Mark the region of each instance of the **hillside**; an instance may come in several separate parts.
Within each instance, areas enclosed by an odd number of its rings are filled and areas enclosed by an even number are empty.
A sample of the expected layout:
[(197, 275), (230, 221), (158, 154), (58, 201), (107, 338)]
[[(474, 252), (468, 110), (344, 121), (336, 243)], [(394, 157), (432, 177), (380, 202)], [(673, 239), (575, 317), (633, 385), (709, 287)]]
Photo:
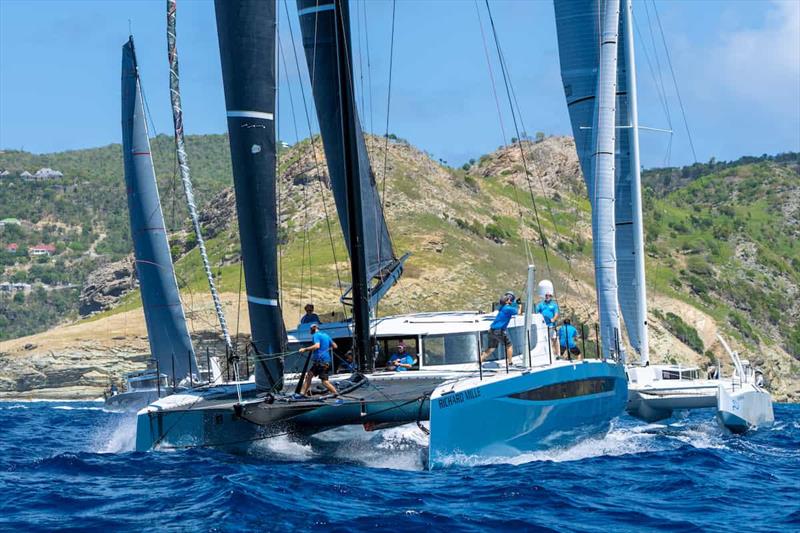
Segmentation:
[[(778, 397), (800, 399), (800, 292), (800, 250), (797, 239), (800, 215), (800, 178), (796, 155), (646, 172), (646, 200), (648, 300), (654, 359), (706, 364), (721, 353), (714, 334), (719, 330), (733, 339), (734, 345), (764, 368)], [(379, 314), (436, 309), (488, 309), (502, 290), (522, 290), (528, 257), (537, 265), (537, 277), (554, 279), (561, 306), (579, 322), (595, 319), (589, 207), (571, 139), (553, 137), (524, 145), (532, 179), (526, 178), (517, 146), (503, 147), (458, 170), (443, 166), (404, 141), (370, 138), (368, 144), (378, 184), (384, 186), (387, 217), (397, 253), (413, 252), (402, 281), (381, 303)], [(140, 364), (138, 357), (97, 360), (99, 346), (119, 353), (142, 354), (145, 330), (133, 281), (123, 266), (95, 274), (89, 286), (103, 295), (97, 307), (114, 306), (87, 319), (40, 334), (0, 343), (0, 360), (16, 369), (0, 385), (5, 394), (35, 394), (42, 385), (57, 395), (59, 387), (84, 385), (87, 394), (95, 394), (108, 377)], [(347, 258), (330, 194), (319, 138), (301, 142), (282, 153), (279, 164), (282, 233), (281, 260), (282, 300), (287, 326), (293, 326), (304, 303), (312, 300), (323, 313), (341, 313), (339, 280), (348, 283)], [(57, 199), (84, 210), (78, 218), (65, 217), (63, 223), (98, 236), (128, 232), (117, 146), (43, 156), (1, 154), (0, 171), (51, 167), (68, 176), (80, 176), (98, 194), (38, 200), (34, 192), (28, 197), (37, 210), (15, 211), (9, 215), (34, 222), (38, 215), (58, 222)], [(202, 144), (205, 158), (192, 159), (194, 175), (206, 204), (204, 221), (217, 282), (224, 294), (229, 322), (236, 331), (247, 334), (246, 306), (239, 304), (238, 240), (225, 136), (189, 138), (190, 159)], [(198, 338), (213, 336), (214, 320), (193, 238), (186, 233), (184, 219), (177, 214), (172, 252), (179, 258), (176, 270), (192, 328)], [(70, 273), (83, 262), (92, 267), (124, 256), (131, 247), (122, 248), (120, 235), (113, 251), (96, 245), (85, 252), (65, 251), (29, 266), (17, 261), (5, 269), (6, 280), (39, 264)], [(156, 162), (168, 224), (170, 219), (172, 160), (165, 156)], [(60, 375), (67, 368), (81, 367), (66, 379), (26, 379), (31, 375)], [(161, 137), (155, 141), (167, 152), (172, 140)], [(120, 204), (112, 217), (102, 202)], [(0, 192), (10, 187), (8, 177), (0, 179)], [(64, 318), (75, 320), (78, 302)], [(5, 310), (19, 298), (5, 296)], [(28, 307), (32, 293), (16, 305)], [(539, 225), (548, 246), (540, 246)], [(0, 340), (5, 333), (0, 310)], [(16, 177), (14, 188), (28, 182)], [(89, 267), (79, 281), (85, 285)], [(92, 220), (89, 230), (80, 220)]]

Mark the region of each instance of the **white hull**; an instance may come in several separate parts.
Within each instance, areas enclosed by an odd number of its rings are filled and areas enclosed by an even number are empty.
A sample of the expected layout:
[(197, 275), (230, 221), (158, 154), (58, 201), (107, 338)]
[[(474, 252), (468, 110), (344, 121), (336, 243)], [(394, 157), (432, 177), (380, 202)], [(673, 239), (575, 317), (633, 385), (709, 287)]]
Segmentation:
[(717, 418), (722, 426), (735, 433), (744, 433), (752, 429), (771, 425), (774, 421), (774, 416), (771, 396), (767, 391), (753, 384), (745, 383), (731, 391), (720, 386), (717, 401)]

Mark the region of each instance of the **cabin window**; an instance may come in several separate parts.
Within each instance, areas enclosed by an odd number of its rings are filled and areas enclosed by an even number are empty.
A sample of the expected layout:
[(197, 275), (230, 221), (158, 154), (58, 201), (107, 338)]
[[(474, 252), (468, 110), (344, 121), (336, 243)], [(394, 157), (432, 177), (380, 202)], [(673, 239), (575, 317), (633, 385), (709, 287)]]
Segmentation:
[(390, 358), (397, 354), (397, 347), (402, 342), (406, 348), (406, 353), (412, 356), (416, 362), (414, 367), (418, 369), (419, 361), (418, 356), (419, 352), (418, 341), (418, 337), (383, 337), (378, 339), (377, 338), (378, 353), (375, 365), (377, 368), (386, 367)]
[[(511, 341), (513, 349), (513, 355), (518, 355), (523, 354), (525, 349), (524, 344), (524, 327), (522, 326), (508, 328), (507, 333)], [(505, 348), (500, 344), (487, 359), (488, 361), (493, 360), (505, 360)], [(488, 331), (481, 333), (481, 345), (488, 348), (489, 342)], [(535, 346), (536, 338), (536, 331), (534, 327), (531, 330), (532, 342), (531, 346)]]
[(662, 379), (667, 380), (679, 380), (680, 378), (680, 372), (676, 370), (662, 370)]
[(614, 378), (591, 378), (587, 379), (554, 384), (510, 395), (513, 398), (532, 401), (543, 401), (563, 399), (614, 391)]
[(425, 366), (447, 365), (471, 363), (477, 363), (479, 355), (478, 341), (478, 337), (477, 333), (471, 332), (469, 333), (462, 333), (442, 335), (431, 335), (424, 337), (423, 351), (423, 361)]
[(699, 373), (698, 369), (691, 369), (689, 370), (685, 370), (681, 371), (681, 379), (690, 380), (695, 380), (699, 378)]

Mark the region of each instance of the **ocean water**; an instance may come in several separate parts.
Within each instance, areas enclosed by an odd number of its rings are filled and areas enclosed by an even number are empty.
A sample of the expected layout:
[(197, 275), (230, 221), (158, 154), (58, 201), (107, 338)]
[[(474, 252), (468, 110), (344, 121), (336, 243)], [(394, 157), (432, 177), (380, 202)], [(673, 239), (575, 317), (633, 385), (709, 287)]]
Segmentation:
[(618, 418), (608, 434), (567, 448), (528, 454), (500, 461), (455, 460), (448, 468), (429, 472), (422, 469), (427, 437), (413, 425), (368, 434), (358, 429), (336, 430), (304, 443), (280, 437), (255, 443), (247, 455), (233, 455), (211, 449), (142, 453), (133, 453), (134, 417), (107, 413), (94, 403), (0, 402), (0, 531), (131, 531), (154, 530), (187, 531), (485, 531), (549, 530), (556, 531), (800, 531), (800, 405), (775, 405), (776, 426), (741, 437), (727, 434), (717, 427), (711, 410), (697, 411), (664, 424), (643, 424), (626, 416)]

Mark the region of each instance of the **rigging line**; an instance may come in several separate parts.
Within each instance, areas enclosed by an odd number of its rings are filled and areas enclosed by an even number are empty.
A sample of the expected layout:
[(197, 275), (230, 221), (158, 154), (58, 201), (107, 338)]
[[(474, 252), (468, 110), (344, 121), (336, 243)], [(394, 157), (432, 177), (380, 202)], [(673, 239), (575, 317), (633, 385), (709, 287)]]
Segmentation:
[(504, 146), (507, 138), (499, 100), (496, 89), (496, 84), (491, 63), (489, 52), (479, 7), (478, 0), (473, 0), (478, 18), (481, 35), (490, 78), (490, 83), (497, 110), (500, 126), (502, 138), (502, 143)]
[(689, 127), (684, 106), (669, 52), (659, 14), (657, 7), (654, 0), (651, 0), (658, 25), (667, 60), (680, 108), (684, 124), (693, 156), (694, 162), (697, 163), (698, 161), (693, 141)]
[[(183, 116), (179, 82), (179, 65), (177, 45), (176, 16), (177, 5), (175, 0), (167, 0), (167, 42), (170, 76), (170, 96), (174, 128), (175, 150), (179, 164), (180, 173), (187, 205), (212, 300), (224, 341), (228, 348), (233, 348), (221, 300), (217, 290), (200, 223), (195, 203), (194, 188), (191, 181), (187, 155), (185, 149)], [(237, 392), (241, 400), (241, 393), (237, 386)]]
[[(641, 45), (638, 49), (642, 51), (645, 57), (649, 72), (653, 80), (654, 86), (668, 125), (670, 124), (670, 119), (667, 101), (665, 96), (663, 87), (659, 83), (646, 44), (646, 42), (638, 24), (638, 20), (634, 15), (633, 19), (635, 29), (640, 41)], [(671, 124), (668, 129), (672, 129)]]
[[(289, 28), (292, 47), (301, 93), (305, 115), (309, 133), (309, 137), (314, 163), (318, 183), (322, 200), (328, 234), (333, 258), (344, 319), (347, 320), (347, 308), (341, 298), (344, 294), (344, 290), (335, 247), (326, 196), (322, 180), (322, 175), (318, 158), (312, 127), (308, 103), (303, 86), (296, 46), (292, 25), (288, 24)], [(318, 12), (315, 16), (315, 26), (314, 53), (312, 61), (312, 68), (310, 72), (310, 80), (312, 88), (314, 83), (314, 75), (316, 52), (316, 32), (318, 17)], [(287, 0), (284, 0), (284, 8), (288, 19), (289, 15)]]
[[(388, 168), (388, 153), (391, 95), (393, 71), (394, 48), (395, 38), (396, 4), (396, 0), (392, 1), (392, 16), (390, 44), (389, 71), (387, 93), (386, 121), (385, 125), (384, 146), (384, 154), (381, 199), (381, 207), (385, 214), (386, 188), (386, 179)], [(378, 256), (380, 260), (381, 255), (379, 248)], [(382, 239), (378, 239), (379, 247)]]
[(650, 15), (650, 11), (646, 0), (643, 2), (645, 10), (653, 53), (654, 58), (657, 68), (656, 73), (659, 80), (658, 86), (664, 99), (665, 111), (667, 114), (667, 121), (670, 129), (672, 129), (671, 113), (669, 112), (668, 99), (663, 78), (663, 70), (661, 65), (660, 56), (657, 45), (656, 44), (652, 20)]
[(363, 36), (361, 28), (361, 18), (358, 14), (358, 5), (356, 2), (356, 31), (358, 35), (358, 64), (359, 70), (360, 92), (361, 106), (360, 108), (362, 112), (366, 112), (365, 104), (364, 78), (363, 61), (362, 57), (363, 55), (362, 38)]
[(547, 270), (552, 279), (552, 273), (547, 246), (540, 220), (533, 190), (530, 184), (529, 175), (525, 153), (520, 140), (519, 129), (513, 107), (513, 103), (509, 86), (509, 81), (503, 60), (496, 29), (488, 0), (484, 0), (487, 9), (491, 27), (500, 60), (501, 71), (506, 89), (506, 93), (509, 105), (512, 111), (512, 116), (514, 127), (517, 137), (517, 143), (519, 147), (524, 170), (528, 184), (537, 226), (542, 248), (544, 253)]
[(369, 27), (367, 13), (367, 0), (362, 0), (362, 8), (364, 20), (364, 26), (366, 46), (367, 67), (368, 83), (368, 98), (370, 127), (370, 133), (374, 135), (373, 93), (373, 88), (371, 72), (370, 50), (369, 41), (369, 34), (368, 29)]

